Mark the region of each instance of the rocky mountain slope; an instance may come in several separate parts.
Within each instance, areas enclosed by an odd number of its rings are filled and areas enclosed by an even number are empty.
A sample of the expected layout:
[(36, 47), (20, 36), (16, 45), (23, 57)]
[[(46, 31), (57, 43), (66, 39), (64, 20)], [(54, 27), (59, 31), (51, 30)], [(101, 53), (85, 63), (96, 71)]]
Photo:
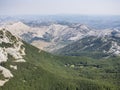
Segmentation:
[[(12, 57), (13, 59), (12, 63), (13, 62), (25, 62), (25, 59), (24, 61), (23, 57), (25, 54), (24, 50), (26, 49), (23, 47), (23, 44), (20, 39), (14, 36), (8, 31), (4, 29), (0, 29), (0, 69), (1, 73), (0, 78), (0, 86), (3, 86), (6, 82), (10, 81), (8, 80), (14, 76), (11, 72), (10, 70), (3, 66), (2, 65), (7, 62), (8, 62), (9, 57)], [(13, 69), (17, 70), (17, 65), (14, 65), (10, 64), (9, 67)]]

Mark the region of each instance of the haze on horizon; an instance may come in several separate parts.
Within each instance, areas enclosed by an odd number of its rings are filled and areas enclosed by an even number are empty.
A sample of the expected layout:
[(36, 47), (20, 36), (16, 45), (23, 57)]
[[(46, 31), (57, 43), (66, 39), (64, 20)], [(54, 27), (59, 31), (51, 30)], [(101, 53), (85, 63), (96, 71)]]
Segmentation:
[(51, 15), (60, 14), (73, 14), (90, 15), (120, 15), (120, 0), (0, 0), (0, 15), (49, 15), (53, 14)]

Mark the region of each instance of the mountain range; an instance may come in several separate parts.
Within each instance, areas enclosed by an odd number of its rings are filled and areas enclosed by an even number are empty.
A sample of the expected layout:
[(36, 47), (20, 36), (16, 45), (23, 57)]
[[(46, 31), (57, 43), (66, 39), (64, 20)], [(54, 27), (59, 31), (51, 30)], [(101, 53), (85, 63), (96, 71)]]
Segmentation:
[[(26, 25), (21, 22), (16, 22), (18, 23), (11, 23), (7, 25), (5, 25), (6, 28), (15, 35), (16, 35), (26, 41), (33, 44), (34, 45), (40, 48), (41, 49), (46, 50), (50, 52), (54, 50), (58, 49), (66, 45), (67, 44), (77, 40), (84, 36), (86, 33), (90, 32), (90, 28), (84, 25), (80, 24), (74, 24), (71, 26), (56, 24), (52, 24), (48, 26), (44, 26), (33, 28)], [(41, 44), (42, 42), (44, 45), (44, 46)], [(56, 48), (51, 48), (54, 47)]]
[[(67, 55), (78, 56), (85, 55), (90, 56), (87, 53), (93, 51), (91, 52), (95, 53), (91, 55), (96, 56), (104, 57), (115, 56), (119, 56), (120, 54), (120, 44), (119, 40), (120, 36), (120, 32), (119, 28), (107, 29), (99, 30), (91, 28), (89, 26), (82, 24), (76, 23), (69, 25), (53, 24), (37, 27), (31, 27), (21, 22), (16, 22), (12, 23), (9, 23), (3, 26), (6, 28), (13, 34), (17, 36), (23, 40), (35, 46), (40, 49), (45, 50), (45, 51), (61, 55)], [(84, 52), (88, 52), (86, 53)], [(95, 54), (97, 55), (94, 55)]]

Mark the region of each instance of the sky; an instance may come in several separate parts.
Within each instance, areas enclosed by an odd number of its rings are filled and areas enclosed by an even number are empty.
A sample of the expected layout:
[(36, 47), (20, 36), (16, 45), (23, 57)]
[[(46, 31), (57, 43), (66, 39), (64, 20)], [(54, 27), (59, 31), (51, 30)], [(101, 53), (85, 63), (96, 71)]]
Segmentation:
[(72, 14), (89, 15), (120, 15), (120, 0), (0, 0), (0, 15), (48, 15), (65, 14)]

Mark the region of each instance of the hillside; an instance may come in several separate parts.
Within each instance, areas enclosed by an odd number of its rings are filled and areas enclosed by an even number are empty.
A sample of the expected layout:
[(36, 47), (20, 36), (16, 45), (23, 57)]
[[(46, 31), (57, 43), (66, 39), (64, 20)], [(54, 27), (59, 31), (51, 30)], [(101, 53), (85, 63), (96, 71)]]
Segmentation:
[(60, 49), (55, 52), (54, 53), (62, 55), (77, 56), (84, 56), (96, 58), (98, 59), (99, 58), (107, 58), (113, 56), (120, 56), (120, 40), (119, 42), (120, 36), (120, 31), (117, 31), (113, 30), (115, 31), (110, 31), (106, 33), (103, 31), (102, 33), (102, 31), (99, 33), (95, 33), (97, 34), (91, 35), (89, 37), (89, 35), (81, 39), (74, 42), (73, 43), (66, 46)]
[[(3, 80), (10, 79), (4, 85), (0, 86), (0, 90), (82, 90), (116, 90), (120, 88), (119, 86), (120, 72), (119, 67), (120, 69), (120, 61), (119, 57), (108, 59), (101, 60), (97, 60), (85, 57), (74, 57), (60, 56), (56, 56), (38, 49), (33, 46), (26, 43), (22, 41), (13, 35), (9, 32), (5, 30), (1, 30), (1, 32), (7, 33), (5, 34), (1, 33), (0, 39), (1, 41), (0, 48), (3, 49), (0, 53), (0, 57), (7, 57), (1, 59), (1, 63), (0, 65), (8, 70), (11, 74), (11, 76), (7, 77), (3, 77), (2, 71), (3, 73), (4, 71), (5, 70), (1, 70), (1, 74), (0, 79)], [(11, 48), (14, 53), (11, 53), (11, 50), (8, 48)], [(21, 42), (23, 44), (18, 44)], [(16, 55), (20, 57), (15, 57)]]

